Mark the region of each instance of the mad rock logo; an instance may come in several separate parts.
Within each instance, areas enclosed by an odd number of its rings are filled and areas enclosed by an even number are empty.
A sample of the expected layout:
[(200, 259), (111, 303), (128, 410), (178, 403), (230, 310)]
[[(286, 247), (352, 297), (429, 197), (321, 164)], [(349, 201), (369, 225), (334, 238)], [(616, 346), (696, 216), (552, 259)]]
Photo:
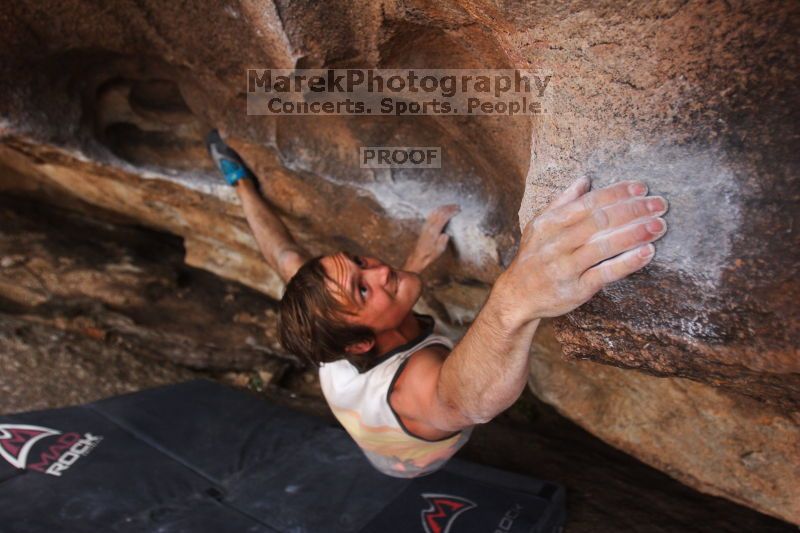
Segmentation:
[(475, 503), (469, 500), (455, 496), (443, 494), (434, 494), (426, 493), (421, 496), (430, 504), (427, 509), (422, 511), (421, 515), (423, 528), (426, 533), (449, 533), (451, 527), (455, 519), (464, 512), (477, 506)]
[[(50, 475), (59, 477), (81, 458), (89, 454), (98, 444), (102, 440), (102, 436), (97, 436), (87, 433), (82, 436), (76, 432), (65, 433), (52, 429), (39, 426), (19, 424), (0, 424), (0, 456), (16, 468), (34, 470)], [(39, 451), (38, 455), (32, 452), (35, 446)], [(48, 437), (57, 437), (54, 443), (52, 438)]]

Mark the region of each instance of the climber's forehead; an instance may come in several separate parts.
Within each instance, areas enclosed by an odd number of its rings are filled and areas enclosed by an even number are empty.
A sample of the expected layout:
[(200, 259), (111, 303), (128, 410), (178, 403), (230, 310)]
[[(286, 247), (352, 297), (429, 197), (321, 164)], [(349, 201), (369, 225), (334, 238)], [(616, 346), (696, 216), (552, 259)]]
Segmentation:
[(322, 258), (321, 263), (326, 272), (328, 279), (327, 285), (333, 297), (341, 303), (346, 305), (354, 303), (355, 280), (358, 268), (354, 258), (347, 252), (342, 251)]

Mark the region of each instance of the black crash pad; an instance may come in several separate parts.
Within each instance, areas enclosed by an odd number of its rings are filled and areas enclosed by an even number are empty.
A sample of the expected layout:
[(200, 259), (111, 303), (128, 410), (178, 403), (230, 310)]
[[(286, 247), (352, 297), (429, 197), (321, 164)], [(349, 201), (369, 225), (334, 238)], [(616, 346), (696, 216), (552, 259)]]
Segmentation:
[(342, 428), (211, 381), (201, 380), (152, 389), (75, 407), (0, 416), (0, 533), (101, 532), (219, 533), (224, 532), (342, 532), (357, 531), (389, 533), (541, 532), (560, 531), (565, 518), (564, 489), (558, 485), (454, 459), (435, 474), (410, 480), (389, 477), (376, 472)]

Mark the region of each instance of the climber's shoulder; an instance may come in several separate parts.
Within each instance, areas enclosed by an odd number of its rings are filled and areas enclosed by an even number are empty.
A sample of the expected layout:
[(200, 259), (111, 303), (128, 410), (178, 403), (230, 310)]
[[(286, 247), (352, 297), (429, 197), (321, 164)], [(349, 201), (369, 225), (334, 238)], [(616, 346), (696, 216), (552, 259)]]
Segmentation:
[(450, 351), (447, 347), (440, 345), (429, 345), (418, 350), (408, 358), (396, 379), (389, 394), (390, 405), (400, 418), (408, 431), (417, 436), (430, 440), (437, 440), (451, 435), (456, 431), (472, 425), (453, 405), (449, 405), (442, 397), (439, 384), (441, 369)]

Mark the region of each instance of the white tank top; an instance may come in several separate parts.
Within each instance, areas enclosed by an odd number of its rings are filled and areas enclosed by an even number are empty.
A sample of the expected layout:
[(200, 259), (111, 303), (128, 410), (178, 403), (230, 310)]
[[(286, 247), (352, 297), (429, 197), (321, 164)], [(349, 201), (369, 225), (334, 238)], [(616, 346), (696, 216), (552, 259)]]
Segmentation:
[(337, 419), (361, 448), (369, 460), (380, 471), (390, 476), (410, 478), (430, 473), (439, 468), (465, 444), (473, 428), (468, 428), (452, 435), (438, 440), (430, 440), (415, 436), (408, 431), (390, 405), (389, 400), (394, 384), (410, 356), (421, 348), (436, 344), (452, 349), (453, 345), (449, 339), (433, 332), (434, 320), (426, 315), (416, 315), (423, 328), (422, 335), (384, 355), (368, 370), (361, 372), (348, 361), (344, 359), (321, 365), (319, 375), (323, 394)]

